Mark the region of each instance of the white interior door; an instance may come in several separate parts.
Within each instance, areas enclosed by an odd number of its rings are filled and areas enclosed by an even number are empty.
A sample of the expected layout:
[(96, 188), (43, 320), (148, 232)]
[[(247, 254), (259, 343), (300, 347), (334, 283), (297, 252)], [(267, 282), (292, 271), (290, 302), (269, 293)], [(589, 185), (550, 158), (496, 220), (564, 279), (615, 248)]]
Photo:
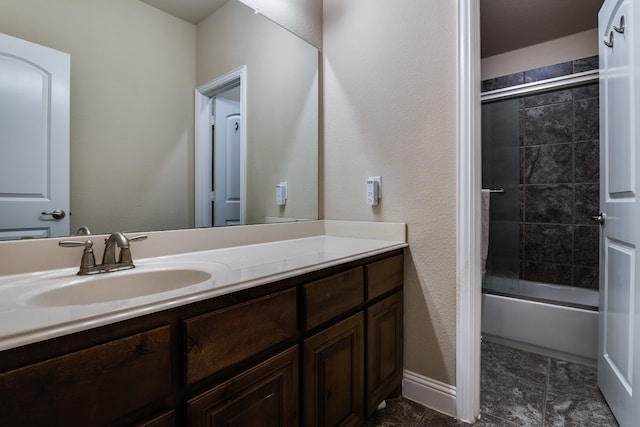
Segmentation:
[(213, 222), (215, 226), (237, 225), (241, 224), (240, 213), (241, 189), (240, 176), (240, 161), (241, 153), (240, 142), (243, 129), (240, 114), (240, 103), (219, 97), (215, 98), (215, 120), (213, 160), (214, 166), (214, 193)]
[[(69, 128), (70, 58), (68, 54), (5, 35), (0, 33), (0, 240), (69, 235)], [(57, 215), (48, 214), (59, 210)]]
[(638, 4), (631, 0), (606, 0), (599, 14), (600, 56), (600, 73), (601, 203), (604, 219), (601, 229), (598, 385), (621, 426), (637, 426), (640, 419), (640, 292), (637, 275), (640, 269), (637, 247), (640, 240), (638, 189), (640, 170), (638, 139), (640, 135), (640, 122), (637, 118), (640, 81), (635, 27)]

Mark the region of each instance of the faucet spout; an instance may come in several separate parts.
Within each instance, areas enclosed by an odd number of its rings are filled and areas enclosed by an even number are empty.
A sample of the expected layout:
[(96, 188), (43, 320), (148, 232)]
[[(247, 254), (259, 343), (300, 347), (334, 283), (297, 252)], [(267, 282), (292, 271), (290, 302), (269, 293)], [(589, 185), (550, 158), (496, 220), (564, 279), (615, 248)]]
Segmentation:
[[(134, 268), (136, 266), (133, 263), (130, 248), (130, 242), (135, 241), (143, 240), (148, 237), (145, 235), (140, 235), (127, 238), (122, 232), (113, 232), (105, 241), (105, 246), (102, 264), (100, 267), (105, 272), (121, 270)], [(120, 248), (119, 258), (116, 261), (116, 247)]]
[(112, 265), (116, 264), (116, 259), (115, 254), (116, 246), (122, 249), (124, 248), (129, 249), (129, 242), (127, 238), (123, 233), (119, 232), (113, 232), (105, 241), (105, 246), (102, 263), (103, 266), (108, 269)]

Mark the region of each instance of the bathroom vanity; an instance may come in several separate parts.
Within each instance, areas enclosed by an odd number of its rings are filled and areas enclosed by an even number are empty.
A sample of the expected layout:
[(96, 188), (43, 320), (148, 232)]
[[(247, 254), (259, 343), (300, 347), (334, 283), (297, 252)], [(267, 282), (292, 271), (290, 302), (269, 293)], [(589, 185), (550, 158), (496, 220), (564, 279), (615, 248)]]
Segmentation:
[[(178, 255), (175, 262), (213, 259), (229, 268), (217, 281), (219, 290), (199, 288), (155, 302), (138, 296), (139, 304), (116, 308), (113, 302), (30, 311), (55, 320), (55, 326), (42, 319), (42, 326), (14, 334), (32, 341), (0, 351), (0, 425), (83, 425), (189, 426), (248, 425), (303, 426), (360, 425), (387, 396), (399, 393), (402, 377), (403, 296), (403, 241), (386, 241), (341, 236), (317, 236)], [(270, 259), (252, 265), (250, 253), (270, 253)], [(78, 319), (61, 322), (57, 311), (80, 313)], [(0, 319), (5, 322), (10, 311), (4, 304)], [(0, 340), (6, 346), (12, 337), (7, 333)], [(97, 312), (87, 315), (88, 306), (95, 306)], [(170, 264), (172, 256), (162, 259)], [(28, 298), (21, 303), (29, 306)]]

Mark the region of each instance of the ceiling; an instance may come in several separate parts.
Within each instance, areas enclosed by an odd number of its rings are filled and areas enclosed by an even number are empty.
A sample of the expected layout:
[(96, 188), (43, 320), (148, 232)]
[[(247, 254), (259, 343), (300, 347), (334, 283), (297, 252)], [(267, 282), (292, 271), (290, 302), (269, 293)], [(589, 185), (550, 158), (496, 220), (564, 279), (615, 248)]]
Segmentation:
[(228, 1), (229, 0), (139, 0), (141, 1), (195, 25), (199, 23)]
[[(482, 57), (487, 57), (584, 31), (597, 27), (597, 14), (604, 0), (480, 0), (481, 18), (481, 41)], [(193, 24), (197, 24), (229, 0), (141, 0), (141, 1)]]
[(480, 0), (481, 18), (481, 41), (482, 57), (487, 57), (592, 29), (597, 27), (597, 14), (604, 0)]

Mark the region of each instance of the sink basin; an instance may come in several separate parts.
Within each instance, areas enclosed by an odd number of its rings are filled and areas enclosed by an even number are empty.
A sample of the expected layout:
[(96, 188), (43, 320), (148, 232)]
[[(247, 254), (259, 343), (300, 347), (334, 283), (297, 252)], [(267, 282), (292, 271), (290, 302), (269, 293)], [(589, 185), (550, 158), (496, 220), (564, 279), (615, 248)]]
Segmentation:
[(121, 300), (171, 291), (190, 286), (210, 280), (212, 276), (211, 272), (195, 269), (149, 270), (135, 270), (124, 272), (107, 273), (89, 277), (85, 277), (74, 280), (70, 283), (40, 292), (27, 299), (26, 303), (30, 305), (45, 306), (80, 305)]

